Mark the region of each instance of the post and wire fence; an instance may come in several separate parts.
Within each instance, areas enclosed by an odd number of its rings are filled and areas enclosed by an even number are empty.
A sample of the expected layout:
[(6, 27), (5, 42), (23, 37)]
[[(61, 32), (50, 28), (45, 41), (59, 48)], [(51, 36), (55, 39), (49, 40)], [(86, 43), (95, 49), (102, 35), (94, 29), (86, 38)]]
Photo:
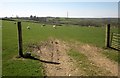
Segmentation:
[(110, 24), (107, 24), (106, 29), (106, 33), (105, 42), (105, 46), (106, 48), (110, 48), (120, 51), (120, 34), (119, 33), (111, 32), (111, 28)]

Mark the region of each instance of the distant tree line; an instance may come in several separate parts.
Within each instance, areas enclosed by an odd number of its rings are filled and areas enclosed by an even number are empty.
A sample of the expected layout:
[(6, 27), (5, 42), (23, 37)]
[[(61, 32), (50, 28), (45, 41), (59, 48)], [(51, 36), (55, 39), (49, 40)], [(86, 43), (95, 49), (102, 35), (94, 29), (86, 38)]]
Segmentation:
[(14, 19), (19, 19), (24, 20), (36, 22), (39, 23), (50, 24), (54, 25), (53, 24), (60, 26), (64, 25), (62, 24), (67, 24), (67, 26), (71, 25), (82, 26), (96, 26), (94, 27), (105, 26), (107, 24), (111, 24), (111, 26), (113, 26), (117, 27), (118, 25), (118, 18), (68, 18), (54, 17), (39, 17), (31, 15), (29, 16), (31, 17), (20, 17), (12, 18), (8, 18), (6, 17), (2, 19), (5, 20), (9, 20), (13, 21), (13, 19), (16, 20)]
[(42, 17), (32, 16), (31, 14), (30, 19), (30, 20), (39, 21), (40, 22), (44, 22), (44, 24), (47, 20), (46, 17)]

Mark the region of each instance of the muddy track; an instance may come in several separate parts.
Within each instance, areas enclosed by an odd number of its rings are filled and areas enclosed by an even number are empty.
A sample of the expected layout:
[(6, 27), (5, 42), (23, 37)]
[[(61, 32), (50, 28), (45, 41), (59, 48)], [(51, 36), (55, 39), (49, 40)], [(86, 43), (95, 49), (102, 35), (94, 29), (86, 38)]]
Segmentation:
[(109, 76), (118, 76), (118, 63), (109, 59), (104, 55), (101, 53), (99, 52), (103, 51), (103, 50), (94, 46), (91, 46), (87, 44), (85, 45), (79, 45), (75, 46), (74, 44), (74, 48), (75, 48), (80, 52), (87, 56), (90, 61), (94, 62), (94, 64), (104, 70), (110, 71), (112, 73), (107, 75)]
[(84, 75), (84, 72), (80, 70), (75, 65), (74, 66), (75, 60), (71, 59), (67, 54), (67, 51), (69, 51), (69, 47), (67, 46), (65, 42), (55, 39), (51, 39), (47, 41), (41, 44), (43, 45), (39, 47), (39, 51), (38, 49), (37, 52), (40, 56), (40, 59), (43, 60), (49, 61), (51, 62), (60, 63), (58, 64), (54, 64), (50, 63), (52, 64), (48, 63), (50, 64), (46, 63), (43, 63), (46, 75), (49, 76), (80, 76)]
[[(88, 60), (93, 62), (95, 66), (99, 67), (100, 69), (104, 70), (105, 74), (106, 73), (105, 76), (117, 76), (118, 74), (118, 63), (115, 62), (110, 60), (111, 59), (106, 58), (106, 56), (105, 56), (101, 53), (99, 53), (103, 50), (93, 46), (91, 46), (87, 44), (82, 45), (74, 43), (68, 43), (61, 40), (55, 39), (52, 38), (47, 41), (41, 42), (40, 45), (35, 46), (35, 48), (32, 48), (36, 55), (37, 54), (41, 60), (43, 60), (51, 62), (51, 63), (43, 63), (44, 68), (45, 72), (46, 75), (49, 76), (86, 76), (86, 72), (81, 68), (80, 67), (76, 67), (77, 62), (69, 56), (68, 56), (67, 52), (72, 48), (73, 48), (79, 52), (85, 55), (86, 57), (87, 55)], [(106, 72), (108, 71), (111, 73), (107, 74)], [(55, 62), (57, 64), (54, 64)], [(52, 63), (53, 61), (54, 63)]]

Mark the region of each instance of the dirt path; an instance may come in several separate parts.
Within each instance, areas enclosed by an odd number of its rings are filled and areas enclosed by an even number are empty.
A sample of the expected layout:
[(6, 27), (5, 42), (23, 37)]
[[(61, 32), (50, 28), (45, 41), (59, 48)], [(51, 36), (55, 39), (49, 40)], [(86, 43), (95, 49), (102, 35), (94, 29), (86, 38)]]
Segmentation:
[[(72, 43), (68, 43), (61, 40), (55, 39), (50, 39), (47, 41), (43, 41), (45, 42), (40, 43), (40, 45), (35, 46), (34, 50), (35, 54), (39, 55), (40, 59), (43, 60), (51, 62), (60, 63), (58, 64), (43, 63), (44, 67), (45, 73), (47, 76), (86, 76), (86, 72), (81, 68), (80, 67), (76, 67), (77, 62), (76, 61), (76, 60), (70, 58), (72, 57), (68, 56), (67, 52), (72, 48), (76, 49), (79, 52), (85, 55), (86, 57), (87, 55), (88, 60), (92, 61), (94, 64), (96, 66), (103, 70), (104, 71), (102, 72), (107, 74), (104, 75), (107, 76), (118, 76), (118, 63), (117, 63), (113, 61), (112, 61), (106, 57), (106, 56), (99, 52), (103, 51), (103, 50), (93, 46), (91, 46), (87, 44), (76, 44), (76, 42), (71, 44)], [(107, 73), (105, 72), (110, 72), (108, 75)], [(100, 70), (95, 70), (98, 71)]]
[(76, 49), (80, 52), (87, 56), (89, 60), (93, 61), (95, 65), (102, 68), (102, 69), (110, 71), (112, 73), (109, 75), (114, 76), (118, 76), (118, 63), (113, 61), (109, 59), (101, 53), (99, 53), (103, 50), (96, 48), (98, 47), (91, 46), (87, 44), (86, 45), (82, 45), (76, 46)]
[(66, 46), (66, 43), (62, 41), (55, 39), (56, 40), (52, 39), (48, 41), (43, 43), (41, 47), (40, 46), (40, 50), (38, 50), (38, 53), (40, 53), (40, 59), (49, 61), (59, 63), (61, 64), (52, 64), (44, 63), (44, 67), (46, 75), (49, 76), (78, 76), (76, 75), (80, 76), (84, 75), (84, 72), (80, 70), (74, 65), (75, 61), (68, 56), (67, 53), (67, 52), (69, 48), (70, 47)]

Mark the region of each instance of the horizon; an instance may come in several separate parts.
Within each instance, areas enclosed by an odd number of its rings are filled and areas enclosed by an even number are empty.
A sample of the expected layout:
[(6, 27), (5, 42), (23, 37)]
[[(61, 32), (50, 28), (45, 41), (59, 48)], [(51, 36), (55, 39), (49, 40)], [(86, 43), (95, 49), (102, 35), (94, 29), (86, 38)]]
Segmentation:
[[(103, 18), (100, 17), (70, 17), (67, 19), (72, 18), (78, 19), (76, 18), (80, 19), (84, 18), (82, 19), (88, 19), (86, 18), (90, 19), (88, 18), (93, 19), (91, 18), (96, 19), (98, 18), (99, 20), (99, 18), (102, 19), (106, 18), (104, 19), (108, 19), (108, 17), (101, 17)], [(68, 18), (66, 17), (57, 17), (47, 16), (42, 18), (50, 18), (48, 17), (53, 18)], [(26, 17), (27, 16), (23, 17), (19, 17), (18, 16), (18, 20), (20, 18), (30, 18), (30, 16)], [(1, 17), (0, 18), (17, 18), (17, 17)], [(109, 17), (112, 19), (113, 18), (118, 19), (120, 17)], [(41, 18), (43, 17), (38, 17)]]

